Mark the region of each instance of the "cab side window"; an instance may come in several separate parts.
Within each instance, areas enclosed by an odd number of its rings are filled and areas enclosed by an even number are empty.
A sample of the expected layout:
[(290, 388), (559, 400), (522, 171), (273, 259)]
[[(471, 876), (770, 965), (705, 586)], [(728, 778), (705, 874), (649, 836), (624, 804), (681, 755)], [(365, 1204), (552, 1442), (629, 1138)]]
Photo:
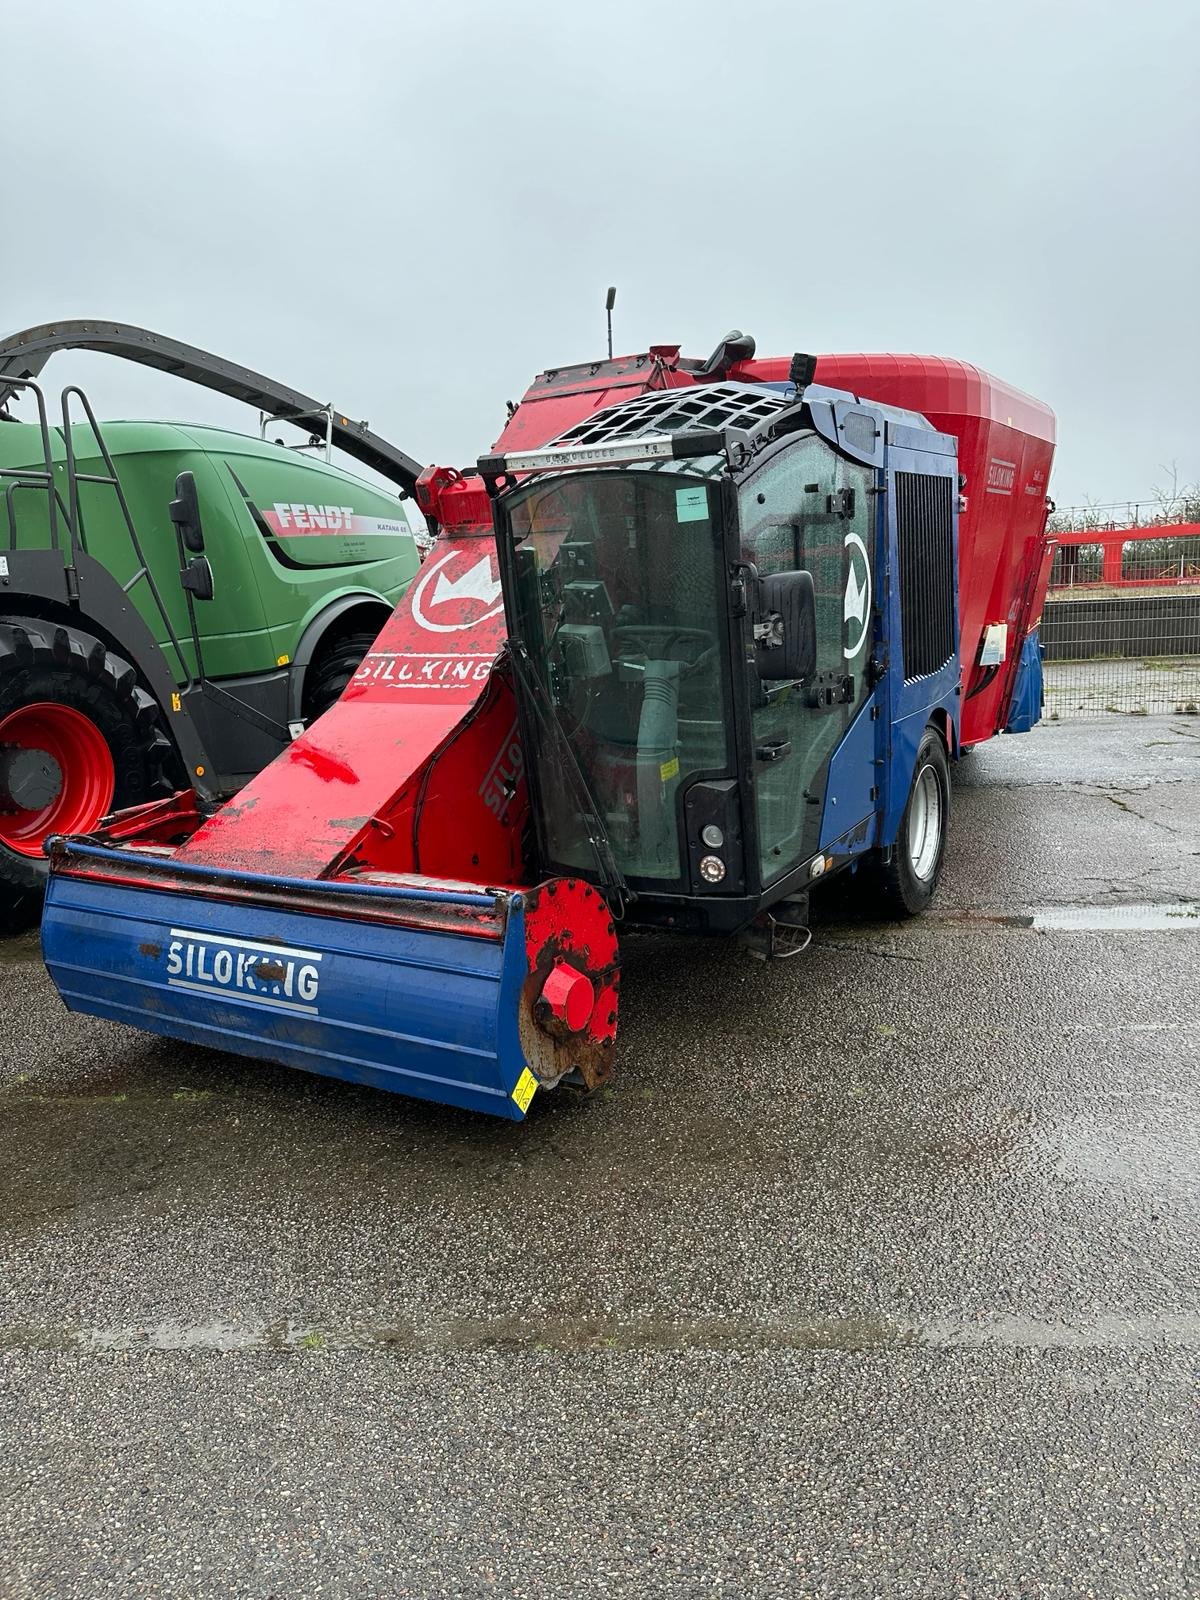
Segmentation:
[(754, 672), (750, 687), (755, 750), (755, 785), (763, 882), (768, 883), (816, 852), (819, 841), (824, 768), (865, 691), (862, 671), (870, 645), (870, 520), (869, 471), (843, 459), (815, 435), (796, 441), (740, 485), (741, 555), (763, 575), (800, 569), (812, 574), (816, 609), (817, 671), (810, 683), (762, 683)]

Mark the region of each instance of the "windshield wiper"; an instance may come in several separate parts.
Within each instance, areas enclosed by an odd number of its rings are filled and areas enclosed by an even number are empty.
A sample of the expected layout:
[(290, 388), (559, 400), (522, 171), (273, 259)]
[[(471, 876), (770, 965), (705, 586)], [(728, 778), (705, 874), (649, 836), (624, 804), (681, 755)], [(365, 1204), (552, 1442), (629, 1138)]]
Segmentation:
[(602, 887), (615, 917), (621, 918), (627, 905), (637, 898), (630, 889), (613, 853), (604, 823), (570, 743), (556, 715), (546, 709), (550, 699), (549, 691), (538, 676), (523, 640), (510, 638), (508, 643), (515, 670), (531, 706), (543, 730), (547, 733), (565, 769), (586, 828), (588, 842), (596, 861)]

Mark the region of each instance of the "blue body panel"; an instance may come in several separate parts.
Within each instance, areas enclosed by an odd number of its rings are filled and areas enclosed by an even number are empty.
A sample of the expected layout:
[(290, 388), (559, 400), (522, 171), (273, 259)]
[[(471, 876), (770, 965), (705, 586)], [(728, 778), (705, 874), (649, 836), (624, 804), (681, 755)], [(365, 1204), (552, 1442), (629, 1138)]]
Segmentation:
[(1018, 663), (1006, 733), (1027, 733), (1041, 718), (1043, 699), (1043, 652), (1038, 629), (1033, 629), (1025, 640)]
[(876, 724), (872, 717), (879, 696), (873, 694), (863, 704), (830, 759), (822, 816), (819, 844), (821, 852), (828, 851), (849, 833), (864, 819), (870, 819), (870, 825), (854, 847), (856, 853), (869, 848), (875, 841), (875, 823), (877, 777), (875, 764), (876, 742)]
[(880, 685), (881, 711), (877, 724), (877, 769), (881, 775), (878, 844), (885, 848), (896, 844), (915, 770), (917, 750), (929, 721), (945, 722), (950, 755), (956, 750), (960, 703), (961, 666), (957, 643), (959, 638), (957, 466), (956, 441), (948, 436), (889, 424), (887, 462), (889, 491), (897, 471), (944, 476), (953, 479), (954, 654), (935, 672), (909, 680), (905, 678), (895, 492), (887, 493), (885, 542), (888, 568), (884, 622), (887, 671)]
[[(346, 915), (311, 914), (219, 898), (211, 893), (164, 889), (55, 872), (48, 887), (42, 934), (45, 961), (67, 1007), (186, 1041), (266, 1059), (302, 1069), (517, 1120), (524, 1115), (511, 1095), (526, 1066), (516, 1024), (521, 987), (527, 975), (522, 897), (513, 893), (491, 937), (354, 919), (356, 890), (346, 889)], [(94, 855), (129, 861), (123, 852), (93, 851)]]
[[(877, 483), (889, 492), (878, 497), (874, 574), (876, 626), (875, 657), (885, 670), (831, 756), (823, 803), (820, 848), (838, 854), (837, 843), (853, 830), (855, 839), (840, 855), (858, 855), (873, 847), (891, 847), (898, 837), (912, 781), (919, 743), (931, 719), (944, 726), (952, 755), (956, 746), (960, 707), (961, 665), (957, 649), (940, 669), (913, 680), (905, 680), (894, 475), (898, 471), (957, 478), (956, 441), (931, 429), (913, 426), (901, 418), (889, 418), (882, 432), (884, 464)], [(958, 516), (956, 493), (953, 514), (954, 571), (958, 572)], [(954, 640), (959, 636), (957, 580), (954, 592)], [(868, 825), (860, 833), (854, 826), (864, 818)]]

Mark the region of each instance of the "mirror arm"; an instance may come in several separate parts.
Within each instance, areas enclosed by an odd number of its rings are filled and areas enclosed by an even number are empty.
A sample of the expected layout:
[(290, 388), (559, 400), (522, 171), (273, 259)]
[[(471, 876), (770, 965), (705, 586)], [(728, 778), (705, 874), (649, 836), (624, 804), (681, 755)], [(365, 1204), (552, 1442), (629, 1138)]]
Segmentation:
[(739, 618), (746, 616), (748, 611), (752, 609), (752, 600), (757, 599), (759, 576), (757, 568), (754, 563), (738, 560), (730, 563), (729, 567), (732, 602), (731, 610), (734, 617)]

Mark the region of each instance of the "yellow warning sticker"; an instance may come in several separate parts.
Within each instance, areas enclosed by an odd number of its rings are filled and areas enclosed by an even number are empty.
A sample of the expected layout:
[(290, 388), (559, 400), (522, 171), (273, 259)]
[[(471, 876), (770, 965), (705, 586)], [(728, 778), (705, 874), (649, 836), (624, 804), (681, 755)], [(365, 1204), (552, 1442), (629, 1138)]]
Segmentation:
[(289, 664), (289, 656), (286, 654), (282, 654), (277, 657), (277, 666), (282, 667)]
[(171, 708), (173, 712), (179, 712), (181, 709), (181, 696), (177, 693), (173, 692), (171, 695)]
[(660, 765), (660, 778), (662, 782), (666, 782), (678, 775), (680, 768), (678, 757)]
[(514, 1089), (511, 1097), (521, 1112), (525, 1114), (538, 1086), (538, 1081), (527, 1066), (522, 1072)]

